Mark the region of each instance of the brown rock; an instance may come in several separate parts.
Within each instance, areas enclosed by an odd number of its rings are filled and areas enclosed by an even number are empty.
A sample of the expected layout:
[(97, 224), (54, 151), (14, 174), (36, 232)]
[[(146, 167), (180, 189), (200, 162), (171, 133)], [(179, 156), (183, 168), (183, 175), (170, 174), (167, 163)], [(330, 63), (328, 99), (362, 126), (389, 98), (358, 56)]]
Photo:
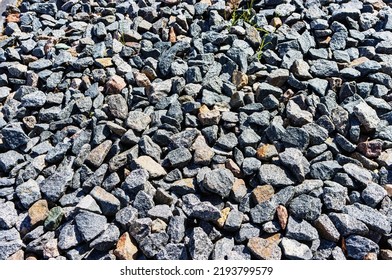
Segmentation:
[(322, 38), (317, 38), (318, 43), (320, 47), (328, 47), (329, 45), (330, 40), (331, 42), (331, 37), (329, 36)]
[(132, 260), (136, 259), (136, 256), (138, 252), (137, 244), (131, 239), (128, 232), (126, 232), (122, 235), (121, 235), (117, 243), (116, 248), (114, 251), (114, 254), (118, 259), (123, 260)]
[(151, 232), (154, 233), (162, 232), (166, 230), (167, 226), (167, 224), (162, 220), (158, 218), (154, 220), (153, 219), (151, 226)]
[(310, 67), (307, 62), (301, 59), (297, 59), (293, 64), (291, 68), (292, 71), (295, 76), (301, 79), (311, 79), (312, 77), (313, 76), (309, 73)]
[(365, 255), (363, 259), (366, 260), (377, 260), (378, 258), (377, 259), (377, 254), (375, 253), (371, 252), (369, 253), (366, 255)]
[(7, 260), (24, 260), (24, 252), (23, 250), (19, 250), (7, 258)]
[(246, 195), (247, 191), (247, 188), (244, 180), (242, 179), (235, 178), (235, 180), (231, 192), (232, 190), (233, 197), (235, 201), (240, 202), (242, 198)]
[(386, 260), (392, 260), (392, 250), (386, 249), (381, 249), (380, 251), (380, 255), (381, 259)]
[(341, 78), (335, 77), (332, 77), (328, 78), (329, 85), (332, 90), (336, 92), (338, 92), (340, 89), (342, 85), (342, 81), (343, 82)]
[(268, 160), (273, 157), (279, 155), (275, 146), (270, 144), (266, 144), (261, 146), (257, 149), (256, 157), (260, 160)]
[(191, 148), (194, 152), (194, 157), (193, 155), (194, 163), (202, 165), (208, 165), (211, 161), (211, 160), (215, 153), (214, 152), (207, 144), (205, 139), (204, 136), (200, 135), (195, 140)]
[(349, 65), (349, 67), (354, 67), (363, 63), (369, 60), (367, 57), (360, 57), (356, 59), (355, 59), (352, 61), (351, 62)]
[(244, 86), (248, 85), (248, 76), (244, 73), (240, 71), (236, 70), (233, 71), (232, 80), (233, 82), (236, 86), (238, 90), (243, 88)]
[(231, 159), (227, 159), (225, 163), (225, 167), (231, 171), (234, 175), (234, 176), (238, 177), (241, 176), (241, 170), (239, 166)]
[(107, 91), (107, 92), (112, 94), (121, 93), (122, 89), (123, 89), (126, 87), (126, 83), (124, 79), (122, 77), (115, 75), (110, 78), (106, 85)]
[(148, 156), (141, 156), (134, 160), (134, 161), (137, 167), (142, 168), (148, 171), (150, 177), (153, 178), (161, 177), (167, 174), (167, 173), (163, 167), (158, 163)]
[(357, 145), (357, 149), (364, 155), (367, 157), (372, 158), (376, 158), (381, 155), (382, 151), (382, 145), (383, 145), (382, 141), (378, 140), (370, 140), (372, 141), (368, 141), (362, 142)]
[(380, 10), (387, 5), (383, 2), (385, 1), (379, 0), (368, 0), (367, 2), (371, 4), (374, 8), (376, 10)]
[(377, 160), (378, 161), (380, 165), (388, 167), (392, 166), (392, 149), (388, 149), (381, 153)]
[(225, 223), (229, 213), (231, 209), (228, 207), (227, 207), (221, 210), (221, 217), (216, 221), (216, 225), (220, 228), (222, 228), (223, 227)]
[(180, 0), (164, 0), (163, 2), (168, 5), (176, 5), (180, 3)]
[(221, 116), (220, 111), (216, 109), (211, 110), (210, 111), (206, 105), (202, 105), (199, 110), (198, 118), (202, 124), (202, 125), (206, 126), (215, 125), (219, 123)]
[(102, 165), (102, 164), (110, 149), (112, 145), (112, 141), (111, 140), (107, 140), (105, 141), (93, 149), (91, 150), (86, 160), (86, 162), (90, 163), (92, 165), (97, 168)]
[(262, 185), (264, 186), (259, 186), (254, 189), (253, 190), (251, 194), (252, 196), (253, 201), (257, 204), (267, 201), (274, 195), (274, 188), (270, 185)]
[(134, 75), (136, 83), (139, 87), (149, 87), (151, 84), (150, 80), (148, 78), (145, 74), (140, 72), (136, 72)]
[(30, 224), (33, 226), (43, 223), (44, 221), (47, 217), (49, 213), (48, 204), (46, 200), (38, 200), (29, 208), (28, 212), (30, 220)]
[(278, 245), (280, 240), (280, 236), (279, 234), (275, 234), (275, 235), (269, 238), (265, 239), (258, 237), (252, 237), (249, 241), (247, 245), (248, 249), (251, 251), (252, 255), (258, 259), (265, 260), (280, 260), (282, 255), (281, 249)]
[(274, 17), (271, 21), (271, 25), (275, 27), (276, 28), (278, 28), (282, 26), (282, 20), (278, 17)]
[(390, 197), (392, 197), (392, 184), (386, 184), (385, 186), (384, 184), (384, 188), (387, 192), (387, 195)]
[(22, 119), (22, 120), (24, 124), (28, 130), (32, 130), (35, 126), (37, 122), (35, 117), (33, 116), (27, 116)]
[(171, 27), (169, 33), (169, 40), (171, 43), (175, 43), (177, 41), (177, 37), (175, 31), (173, 27)]
[(278, 207), (277, 205), (276, 212), (277, 216), (280, 226), (284, 231), (287, 225), (288, 219), (288, 212), (285, 206), (281, 205), (279, 205)]
[(98, 58), (96, 59), (95, 60), (96, 64), (100, 67), (104, 68), (109, 67), (113, 65), (112, 60), (111, 58)]
[(6, 18), (6, 22), (8, 23), (12, 22), (16, 23), (20, 21), (20, 14), (14, 13), (13, 14), (9, 14)]
[(122, 119), (126, 119), (128, 115), (128, 107), (127, 103), (125, 99), (122, 95), (118, 94), (108, 95), (107, 100), (108, 108), (111, 114), (116, 118)]

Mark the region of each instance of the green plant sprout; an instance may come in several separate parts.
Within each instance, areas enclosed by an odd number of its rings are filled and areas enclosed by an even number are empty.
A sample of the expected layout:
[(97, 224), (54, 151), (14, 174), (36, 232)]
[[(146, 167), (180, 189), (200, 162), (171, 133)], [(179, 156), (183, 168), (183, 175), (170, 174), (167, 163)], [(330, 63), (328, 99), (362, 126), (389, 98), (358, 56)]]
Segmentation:
[(238, 10), (239, 5), (240, 1), (230, 1), (231, 5), (233, 8), (232, 16), (230, 22), (230, 26), (229, 24), (228, 29), (235, 25), (241, 20), (249, 24), (253, 27), (259, 32), (264, 34), (263, 35), (261, 41), (259, 42), (259, 46), (256, 52), (256, 57), (260, 60), (263, 54), (263, 49), (269, 44), (271, 44), (271, 42), (265, 42), (267, 34), (269, 36), (269, 32), (252, 21), (253, 17), (252, 12), (254, 4), (254, 0), (252, 0), (247, 3), (247, 8), (243, 10), (239, 11)]

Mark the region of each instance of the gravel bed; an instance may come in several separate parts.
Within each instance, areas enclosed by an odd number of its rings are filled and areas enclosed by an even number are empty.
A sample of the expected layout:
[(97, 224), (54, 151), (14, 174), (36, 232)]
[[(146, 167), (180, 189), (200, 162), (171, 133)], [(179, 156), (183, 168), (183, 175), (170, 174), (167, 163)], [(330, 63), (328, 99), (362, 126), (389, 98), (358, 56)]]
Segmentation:
[(8, 5), (0, 47), (0, 259), (160, 259), (226, 259), (230, 260), (271, 259), (392, 259), (392, 43), (392, 0), (386, 0), (284, 0), (225, 1), (217, 0), (100, 0), (96, 1), (64, 0), (23, 0), (18, 7)]

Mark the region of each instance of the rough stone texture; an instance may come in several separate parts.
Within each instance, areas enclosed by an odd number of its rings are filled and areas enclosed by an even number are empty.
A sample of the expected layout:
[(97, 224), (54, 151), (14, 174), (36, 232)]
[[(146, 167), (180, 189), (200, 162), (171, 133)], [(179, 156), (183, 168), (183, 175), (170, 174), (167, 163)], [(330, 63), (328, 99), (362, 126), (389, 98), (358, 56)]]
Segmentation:
[(309, 247), (304, 244), (302, 244), (296, 240), (284, 237), (281, 242), (282, 252), (283, 250), (283, 255), (289, 259), (298, 260), (309, 260), (311, 259), (313, 255)]
[(189, 246), (189, 248), (190, 254), (193, 260), (208, 260), (211, 253), (212, 253), (213, 249), (213, 244), (210, 240), (207, 235), (201, 227), (196, 227), (196, 229), (195, 227), (190, 235)]
[(234, 177), (232, 173), (227, 169), (216, 169), (207, 173), (204, 178), (203, 183), (204, 188), (223, 197), (227, 197), (229, 195), (234, 183)]
[(273, 236), (266, 239), (265, 239), (258, 237), (253, 237), (248, 241), (247, 246), (247, 247), (255, 258), (262, 260), (279, 260), (281, 257), (282, 253), (281, 249), (278, 245), (279, 241), (279, 237), (277, 237)]

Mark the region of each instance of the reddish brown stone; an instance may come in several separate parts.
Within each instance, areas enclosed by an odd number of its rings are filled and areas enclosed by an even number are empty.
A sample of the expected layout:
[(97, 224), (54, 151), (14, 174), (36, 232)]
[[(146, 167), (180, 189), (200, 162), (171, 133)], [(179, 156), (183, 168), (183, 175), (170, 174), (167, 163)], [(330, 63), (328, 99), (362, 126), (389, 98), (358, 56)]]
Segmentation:
[(131, 239), (128, 233), (129, 232), (125, 232), (120, 238), (117, 243), (116, 249), (114, 250), (114, 254), (118, 259), (123, 260), (133, 260), (135, 259), (138, 252), (138, 249), (135, 242)]
[(382, 151), (382, 141), (378, 140), (370, 140), (372, 141), (367, 141), (359, 143), (357, 146), (358, 151), (359, 151), (364, 155), (369, 158), (376, 158), (381, 155)]
[(280, 225), (283, 230), (286, 228), (288, 219), (288, 212), (285, 206), (281, 205), (280, 205), (276, 208), (276, 212), (278, 219)]
[(6, 19), (7, 23), (13, 22), (16, 23), (20, 21), (20, 14), (13, 13), (15, 14), (9, 14)]
[(118, 94), (116, 93), (121, 93), (122, 89), (123, 89), (126, 87), (126, 83), (124, 79), (122, 77), (115, 75), (110, 78), (106, 85), (107, 91), (109, 93)]
[(262, 185), (264, 186), (259, 186), (254, 189), (253, 190), (251, 194), (252, 196), (253, 201), (257, 204), (267, 201), (274, 195), (274, 188), (270, 185)]
[(169, 33), (169, 40), (171, 43), (175, 43), (177, 41), (177, 37), (175, 31), (173, 27), (171, 27)]

